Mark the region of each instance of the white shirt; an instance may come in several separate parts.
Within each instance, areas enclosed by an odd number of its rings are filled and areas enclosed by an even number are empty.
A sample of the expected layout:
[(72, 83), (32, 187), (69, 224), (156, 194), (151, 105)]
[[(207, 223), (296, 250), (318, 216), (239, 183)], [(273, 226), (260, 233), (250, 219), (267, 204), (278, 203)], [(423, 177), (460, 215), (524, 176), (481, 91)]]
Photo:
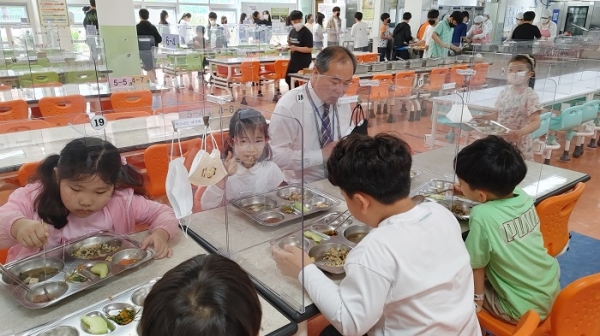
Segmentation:
[[(302, 169), (304, 173), (304, 182), (309, 183), (326, 178), (323, 158), (320, 144), (321, 120), (316, 115), (306, 95), (305, 86), (303, 85), (287, 92), (281, 97), (275, 108), (269, 124), (270, 141), (273, 152), (273, 160), (283, 171), (286, 183), (302, 183)], [(329, 114), (334, 142), (339, 140), (347, 132), (351, 125), (351, 113), (350, 104), (343, 104), (337, 107), (337, 117), (334, 117), (334, 108), (330, 105)], [(315, 93), (309, 81), (309, 90), (321, 117), (324, 103)], [(296, 101), (298, 94), (302, 94), (305, 98), (300, 102)]]
[(424, 56), (424, 58), (430, 58), (431, 52), (431, 45), (433, 42), (432, 36), (434, 31), (435, 31), (436, 26), (429, 25), (426, 29), (423, 37), (426, 43), (425, 44), (429, 47), (426, 52)]
[(182, 41), (182, 43), (185, 43), (190, 42), (188, 41), (192, 39), (188, 39), (188, 33), (189, 33), (191, 28), (186, 21), (183, 20), (179, 25), (179, 29), (178, 30), (180, 38)]
[[(344, 268), (346, 275), (338, 286), (313, 264), (304, 268), (304, 286), (312, 300), (324, 316), (342, 335), (362, 335), (368, 332), (368, 336), (438, 336), (443, 335), (464, 336), (480, 336), (481, 332), (476, 315), (473, 299), (474, 287), (469, 255), (462, 239), (459, 223), (449, 211), (437, 203), (423, 203), (405, 213), (393, 216), (380, 223), (378, 228), (374, 229), (348, 254)], [(302, 280), (302, 271), (298, 277)]]
[(228, 44), (229, 43), (231, 34), (229, 28), (226, 24), (222, 24), (221, 27), (223, 27), (224, 31), (224, 34), (225, 40)]
[(485, 34), (490, 34), (490, 38), (491, 38), (491, 34), (493, 30), (493, 25), (492, 21), (488, 19), (488, 20), (484, 22), (483, 27), (484, 25), (484, 31), (487, 33)]
[(283, 174), (279, 167), (272, 161), (263, 161), (257, 163), (251, 168), (246, 168), (239, 162), (236, 174), (227, 178), (225, 190), (220, 189), (217, 185), (208, 186), (202, 196), (201, 201), (201, 206), (203, 210), (212, 209), (223, 205), (225, 196), (228, 201), (234, 199), (257, 193), (264, 193), (275, 189), (283, 182), (284, 178)]
[(369, 27), (367, 23), (361, 21), (354, 24), (351, 29), (351, 35), (353, 38), (354, 48), (360, 48), (368, 46), (368, 39)]
[(313, 32), (313, 38), (314, 42), (322, 42), (324, 37), (323, 33), (324, 29), (323, 26), (317, 23), (315, 23), (313, 27), (314, 31)]

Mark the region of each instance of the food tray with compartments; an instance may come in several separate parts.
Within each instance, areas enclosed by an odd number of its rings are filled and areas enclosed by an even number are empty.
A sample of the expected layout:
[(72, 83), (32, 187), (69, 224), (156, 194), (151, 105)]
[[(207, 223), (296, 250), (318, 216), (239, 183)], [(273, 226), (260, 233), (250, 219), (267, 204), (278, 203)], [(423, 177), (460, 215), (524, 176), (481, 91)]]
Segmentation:
[(302, 207), (304, 207), (304, 216), (309, 215), (319, 212), (328, 210), (339, 205), (340, 200), (314, 188), (305, 186), (304, 189), (304, 198), (301, 197), (302, 189), (300, 185), (288, 185), (266, 193), (258, 194), (232, 200), (230, 203), (259, 224), (265, 226), (277, 226), (298, 219), (302, 217)]
[(419, 187), (411, 193), (411, 196), (420, 195), (425, 196), (425, 200), (431, 202), (436, 202), (444, 206), (454, 214), (457, 219), (462, 220), (469, 220), (471, 208), (477, 204), (454, 194), (454, 184), (452, 181), (432, 179)]
[(74, 294), (103, 283), (112, 277), (125, 271), (139, 266), (151, 260), (155, 253), (152, 249), (141, 249), (140, 243), (128, 237), (120, 235), (110, 231), (101, 231), (78, 238), (70, 242), (20, 260), (5, 265), (7, 269), (27, 285), (29, 290), (20, 286), (6, 275), (2, 275), (1, 287), (12, 295), (14, 299), (27, 308), (34, 309), (44, 308), (53, 305)]
[[(336, 211), (318, 218), (305, 227), (303, 231), (298, 231), (293, 233), (271, 241), (271, 245), (276, 245), (283, 250), (286, 244), (301, 248), (303, 247), (318, 268), (332, 274), (344, 274), (344, 269), (343, 264), (348, 253), (371, 231), (371, 227), (357, 221), (353, 217), (347, 214), (340, 216), (343, 212)], [(340, 263), (336, 264), (334, 261), (325, 259), (327, 253), (329, 258), (335, 257), (332, 252), (342, 258)], [(334, 233), (334, 230), (343, 220), (344, 222)]]
[(495, 121), (489, 120), (474, 119), (465, 124), (470, 127), (481, 133), (488, 135), (505, 135), (512, 131), (508, 128)]
[[(161, 277), (150, 280), (142, 285), (138, 285), (92, 305), (75, 312), (58, 320), (48, 323), (41, 327), (36, 327), (18, 335), (21, 336), (80, 336), (93, 334), (98, 335), (108, 334), (113, 335), (139, 335), (138, 328), (139, 321), (141, 317), (144, 301), (153, 286)], [(107, 325), (106, 333), (101, 333), (97, 331), (93, 333), (89, 326), (81, 320), (85, 316), (101, 318)], [(124, 318), (114, 318), (122, 312)]]

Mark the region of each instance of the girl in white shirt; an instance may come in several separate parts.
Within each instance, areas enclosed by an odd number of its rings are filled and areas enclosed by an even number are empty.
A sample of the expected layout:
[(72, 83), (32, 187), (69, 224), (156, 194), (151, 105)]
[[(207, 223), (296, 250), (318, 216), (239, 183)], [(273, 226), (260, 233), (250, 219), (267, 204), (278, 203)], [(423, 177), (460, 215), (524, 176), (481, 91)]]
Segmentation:
[[(251, 108), (236, 111), (230, 121), (229, 130), (230, 136), (227, 140), (225, 166), (229, 175), (216, 184), (206, 188), (201, 197), (201, 210), (206, 210), (225, 205), (226, 201), (248, 195), (270, 191), (278, 187), (284, 181), (284, 175), (278, 166), (271, 161), (272, 151), (269, 144), (268, 125), (261, 113)], [(202, 193), (201, 189), (196, 193)]]
[(321, 50), (323, 47), (324, 31), (323, 22), (324, 18), (325, 18), (323, 14), (319, 12), (316, 17), (316, 22), (314, 23), (313, 30), (313, 48), (316, 50)]

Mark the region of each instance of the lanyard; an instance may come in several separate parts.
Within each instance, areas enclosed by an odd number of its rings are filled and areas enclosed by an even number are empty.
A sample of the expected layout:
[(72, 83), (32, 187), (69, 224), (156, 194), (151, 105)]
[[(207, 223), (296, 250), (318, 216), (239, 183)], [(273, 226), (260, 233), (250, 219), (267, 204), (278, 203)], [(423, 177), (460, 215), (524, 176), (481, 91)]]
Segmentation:
[[(330, 140), (335, 141), (335, 131), (336, 119), (338, 120), (337, 124), (338, 134), (341, 138), (341, 132), (339, 124), (339, 119), (337, 111), (337, 104), (331, 104), (330, 106), (332, 111), (333, 117), (331, 117), (331, 112), (330, 115), (331, 125), (332, 139)], [(314, 113), (321, 122), (321, 125), (323, 125), (324, 120), (322, 116), (314, 102), (308, 88), (308, 84), (305, 84), (305, 89), (308, 99), (310, 102)], [(318, 121), (315, 117), (315, 122), (317, 130), (320, 134), (320, 139), (322, 140), (323, 134), (319, 126)]]

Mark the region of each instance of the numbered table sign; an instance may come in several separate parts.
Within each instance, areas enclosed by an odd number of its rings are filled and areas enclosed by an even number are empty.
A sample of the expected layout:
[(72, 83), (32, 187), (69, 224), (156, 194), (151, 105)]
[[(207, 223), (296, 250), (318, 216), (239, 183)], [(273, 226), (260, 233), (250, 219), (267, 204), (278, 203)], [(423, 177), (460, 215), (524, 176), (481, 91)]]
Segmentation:
[(96, 115), (90, 119), (90, 121), (91, 125), (94, 130), (102, 130), (106, 127), (107, 123), (107, 122), (106, 118), (102, 115)]
[(164, 43), (166, 48), (172, 49), (176, 49), (178, 48), (180, 39), (179, 40), (179, 35), (175, 34), (165, 34), (164, 37)]
[(132, 77), (131, 82), (132, 80), (132, 85), (135, 87), (146, 86), (150, 84), (150, 80), (148, 76), (140, 76), (142, 75), (138, 76)]
[(132, 86), (133, 82), (133, 78), (131, 77), (115, 77), (109, 79), (109, 86), (112, 88), (119, 88), (128, 87)]
[(87, 25), (86, 28), (86, 36), (96, 36), (98, 35), (96, 26), (94, 25)]

